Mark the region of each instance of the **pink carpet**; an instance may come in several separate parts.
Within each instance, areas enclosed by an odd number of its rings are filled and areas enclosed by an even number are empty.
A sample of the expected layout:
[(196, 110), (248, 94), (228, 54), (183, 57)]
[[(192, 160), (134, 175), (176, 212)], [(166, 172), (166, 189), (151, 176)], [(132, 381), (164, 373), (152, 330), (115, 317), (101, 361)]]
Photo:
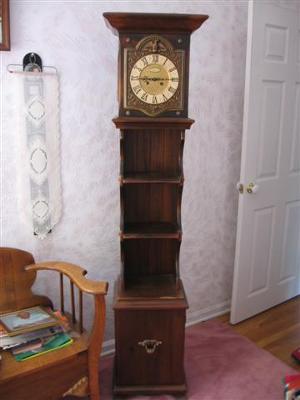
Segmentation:
[[(188, 328), (187, 327), (186, 336), (185, 368), (188, 387), (188, 394), (186, 398), (190, 400), (213, 400), (217, 399), (228, 400), (283, 400), (283, 393), (282, 376), (296, 372), (294, 370), (267, 352), (257, 347), (254, 343), (234, 332), (230, 327), (217, 321), (208, 321)], [(100, 379), (101, 383), (101, 400), (112, 400), (111, 384), (112, 386), (112, 357), (107, 357), (102, 360)], [(135, 400), (155, 399), (160, 400), (172, 400), (173, 396), (162, 395), (160, 396), (135, 396)], [(128, 364), (130, 369), (130, 359)]]

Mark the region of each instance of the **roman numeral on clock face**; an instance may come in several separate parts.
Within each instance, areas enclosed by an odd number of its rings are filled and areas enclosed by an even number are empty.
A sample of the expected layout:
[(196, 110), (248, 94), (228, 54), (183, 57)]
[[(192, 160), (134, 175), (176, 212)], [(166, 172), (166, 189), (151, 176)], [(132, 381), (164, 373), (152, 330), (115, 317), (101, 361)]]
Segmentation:
[(152, 62), (154, 63), (158, 63), (159, 59), (159, 55), (157, 54), (152, 54)]
[(147, 101), (148, 94), (144, 93), (143, 94), (141, 97), (142, 100)]
[(144, 66), (147, 66), (148, 65), (148, 61), (146, 57), (144, 57), (140, 60), (143, 62)]
[(141, 87), (142, 86), (139, 85), (135, 86), (132, 88), (137, 95), (141, 90)]
[(173, 94), (177, 91), (176, 90), (174, 87), (170, 86), (168, 89), (169, 92)]
[(157, 104), (157, 97), (155, 96), (153, 96), (152, 100), (152, 104)]
[(173, 67), (169, 69), (169, 71), (170, 73), (176, 70), (176, 67)]

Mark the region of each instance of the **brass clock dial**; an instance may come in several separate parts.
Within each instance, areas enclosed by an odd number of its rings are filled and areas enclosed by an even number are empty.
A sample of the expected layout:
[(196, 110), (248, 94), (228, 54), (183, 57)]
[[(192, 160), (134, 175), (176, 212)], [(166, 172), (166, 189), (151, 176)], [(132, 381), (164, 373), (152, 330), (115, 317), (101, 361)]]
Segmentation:
[(153, 53), (139, 58), (134, 64), (129, 76), (131, 88), (134, 94), (143, 102), (149, 104), (160, 104), (164, 103), (173, 97), (177, 90), (179, 85), (179, 74), (177, 69), (173, 62), (169, 58), (164, 55)]

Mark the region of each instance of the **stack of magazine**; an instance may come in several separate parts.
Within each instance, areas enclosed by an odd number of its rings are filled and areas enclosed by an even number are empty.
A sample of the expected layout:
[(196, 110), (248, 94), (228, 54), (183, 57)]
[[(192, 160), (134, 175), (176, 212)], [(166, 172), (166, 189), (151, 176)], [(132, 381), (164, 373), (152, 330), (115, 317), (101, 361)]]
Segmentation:
[(21, 361), (44, 354), (57, 349), (67, 346), (74, 341), (69, 334), (70, 328), (66, 318), (58, 311), (54, 312), (42, 307), (38, 306), (0, 315), (0, 349), (11, 351), (17, 361)]

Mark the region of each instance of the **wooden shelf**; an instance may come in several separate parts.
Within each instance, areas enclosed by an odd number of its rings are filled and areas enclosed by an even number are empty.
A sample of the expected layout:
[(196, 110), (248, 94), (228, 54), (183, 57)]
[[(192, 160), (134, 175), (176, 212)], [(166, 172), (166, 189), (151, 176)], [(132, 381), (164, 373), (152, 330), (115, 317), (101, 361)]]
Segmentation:
[(171, 184), (162, 184), (156, 183), (148, 184), (142, 183), (140, 184), (125, 185), (121, 186), (121, 193), (122, 199), (121, 210), (123, 217), (123, 224), (121, 229), (125, 233), (150, 234), (150, 237), (157, 234), (170, 235), (178, 234), (180, 224), (180, 207), (182, 190), (182, 186)]
[(121, 143), (121, 173), (122, 177), (128, 177), (141, 175), (142, 177), (147, 176), (159, 178), (163, 177), (170, 178), (179, 178), (183, 176), (182, 171), (182, 163), (184, 140), (184, 133), (175, 129), (171, 130), (164, 129), (158, 130), (148, 129), (142, 131), (138, 130), (134, 130), (124, 134)]
[(184, 179), (182, 175), (163, 175), (159, 173), (152, 173), (138, 174), (140, 173), (135, 174), (131, 173), (133, 174), (126, 174), (125, 176), (121, 176), (120, 179), (120, 183), (123, 184), (129, 184), (150, 183), (162, 183), (177, 184), (181, 184), (182, 186)]
[(126, 287), (120, 279), (118, 285), (118, 300), (125, 300), (134, 299), (138, 300), (147, 299), (158, 299), (163, 300), (180, 299), (184, 299), (184, 293), (181, 281), (176, 279), (174, 275), (168, 274), (164, 275), (155, 275), (127, 277), (126, 282)]
[(166, 238), (181, 239), (181, 231), (178, 226), (174, 224), (165, 222), (153, 222), (151, 223), (128, 223), (124, 225), (124, 230), (120, 232), (121, 239), (149, 238)]
[(194, 122), (194, 120), (189, 118), (155, 117), (150, 118), (148, 117), (118, 117), (113, 119), (116, 128), (123, 130), (134, 130), (137, 132), (144, 132), (142, 131), (150, 128), (152, 130), (157, 129), (180, 130), (184, 130), (189, 129)]
[(178, 239), (160, 238), (149, 238), (145, 239), (136, 238), (138, 239), (125, 240), (121, 241), (121, 251), (123, 263), (123, 269), (125, 277), (137, 276), (162, 275), (171, 275), (177, 277), (178, 271), (178, 256), (181, 243)]

